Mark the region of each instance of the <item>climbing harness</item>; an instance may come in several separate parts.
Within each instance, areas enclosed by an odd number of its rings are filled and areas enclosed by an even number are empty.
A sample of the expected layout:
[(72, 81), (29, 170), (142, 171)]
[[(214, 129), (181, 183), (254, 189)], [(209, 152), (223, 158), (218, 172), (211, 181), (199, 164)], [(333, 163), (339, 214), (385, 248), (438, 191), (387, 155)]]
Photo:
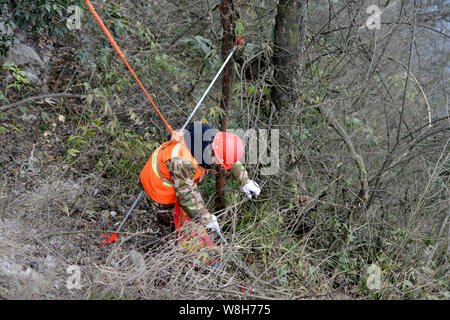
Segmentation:
[[(153, 101), (135, 73), (127, 61), (125, 56), (110, 33), (100, 17), (97, 13), (89, 0), (84, 0), (84, 2), (114, 49), (123, 61), (130, 72), (156, 111), (171, 134), (174, 131), (165, 119), (160, 111)], [(197, 104), (184, 124), (180, 131), (182, 132), (186, 127), (210, 90), (224, 68), (231, 58), (235, 51), (245, 39), (238, 36), (238, 37), (231, 51), (212, 81)], [(105, 234), (101, 235), (108, 239), (100, 243), (100, 245), (105, 245), (116, 241), (119, 233), (123, 225), (141, 198), (144, 191), (141, 191), (134, 203), (121, 223), (117, 231), (110, 236)], [(221, 238), (226, 244), (229, 247), (225, 239), (219, 231), (219, 234)]]

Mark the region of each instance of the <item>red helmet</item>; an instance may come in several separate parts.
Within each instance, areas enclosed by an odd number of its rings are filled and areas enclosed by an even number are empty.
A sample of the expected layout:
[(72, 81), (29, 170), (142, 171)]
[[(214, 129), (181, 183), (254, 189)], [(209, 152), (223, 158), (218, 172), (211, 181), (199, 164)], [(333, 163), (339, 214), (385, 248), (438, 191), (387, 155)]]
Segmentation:
[(244, 146), (242, 140), (236, 134), (223, 132), (219, 132), (214, 136), (213, 143), (213, 147), (214, 153), (216, 157), (220, 162), (222, 166), (226, 169), (231, 169), (236, 162), (241, 158), (243, 154)]

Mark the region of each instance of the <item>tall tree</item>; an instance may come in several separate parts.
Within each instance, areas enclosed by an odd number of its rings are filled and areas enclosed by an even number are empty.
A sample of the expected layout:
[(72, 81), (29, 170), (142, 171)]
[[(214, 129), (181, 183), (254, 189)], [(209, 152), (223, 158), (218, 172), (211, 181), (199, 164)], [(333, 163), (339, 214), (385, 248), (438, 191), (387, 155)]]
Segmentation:
[[(220, 10), (221, 22), (223, 31), (221, 49), (221, 56), (224, 61), (226, 59), (233, 47), (233, 13), (234, 9), (232, 0), (221, 0), (220, 5)], [(227, 113), (229, 106), (233, 77), (232, 60), (230, 60), (225, 67), (222, 82), (222, 96), (220, 106), (224, 111), (224, 115), (220, 117), (219, 122), (221, 131), (225, 131), (227, 128)], [(216, 199), (216, 209), (220, 210), (224, 208), (225, 184), (225, 171), (222, 167), (217, 174), (216, 179), (216, 188), (218, 195)]]
[(271, 97), (278, 111), (296, 99), (296, 90), (299, 86), (302, 68), (302, 55), (305, 41), (306, 23), (308, 0), (279, 0), (277, 7), (277, 12), (275, 20), (274, 37), (274, 50), (273, 61), (275, 69), (274, 74), (274, 84), (271, 90)]

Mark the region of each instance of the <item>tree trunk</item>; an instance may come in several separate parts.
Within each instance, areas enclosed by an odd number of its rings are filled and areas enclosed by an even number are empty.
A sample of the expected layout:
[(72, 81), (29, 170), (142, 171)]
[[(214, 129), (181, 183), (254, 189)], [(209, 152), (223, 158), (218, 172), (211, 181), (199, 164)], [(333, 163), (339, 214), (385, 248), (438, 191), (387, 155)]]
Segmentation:
[[(233, 11), (233, 5), (232, 0), (221, 0), (220, 7), (221, 20), (223, 31), (221, 51), (222, 60), (225, 60), (232, 49), (233, 45), (233, 23), (232, 19)], [(220, 107), (225, 111), (224, 115), (220, 117), (219, 122), (221, 131), (225, 131), (227, 128), (227, 113), (230, 99), (233, 77), (232, 60), (231, 58), (224, 69), (224, 73), (222, 81), (222, 97)], [(216, 209), (221, 211), (225, 206), (225, 170), (221, 167), (216, 177), (216, 190), (217, 194), (216, 203)]]
[(302, 72), (302, 55), (304, 46), (306, 29), (306, 16), (308, 4), (308, 0), (279, 0), (275, 21), (274, 38), (275, 49), (274, 50), (273, 61), (275, 69), (274, 74), (274, 82), (271, 92), (271, 98), (278, 111), (295, 100), (299, 91)]

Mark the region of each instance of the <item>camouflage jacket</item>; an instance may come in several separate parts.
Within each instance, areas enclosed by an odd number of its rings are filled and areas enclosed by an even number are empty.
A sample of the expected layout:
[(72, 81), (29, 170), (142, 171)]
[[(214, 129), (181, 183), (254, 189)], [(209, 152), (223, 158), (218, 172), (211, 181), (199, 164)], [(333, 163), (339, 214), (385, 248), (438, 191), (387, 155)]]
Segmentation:
[[(171, 175), (174, 185), (176, 196), (179, 203), (183, 209), (192, 219), (197, 220), (204, 224), (208, 223), (211, 216), (197, 187), (193, 180), (195, 172), (195, 168), (193, 164), (187, 160), (179, 157), (175, 157), (166, 161), (166, 165)], [(229, 171), (237, 179), (241, 181), (241, 187), (249, 182), (248, 174), (243, 165), (239, 160)], [(212, 170), (219, 170), (218, 166), (214, 166)]]

